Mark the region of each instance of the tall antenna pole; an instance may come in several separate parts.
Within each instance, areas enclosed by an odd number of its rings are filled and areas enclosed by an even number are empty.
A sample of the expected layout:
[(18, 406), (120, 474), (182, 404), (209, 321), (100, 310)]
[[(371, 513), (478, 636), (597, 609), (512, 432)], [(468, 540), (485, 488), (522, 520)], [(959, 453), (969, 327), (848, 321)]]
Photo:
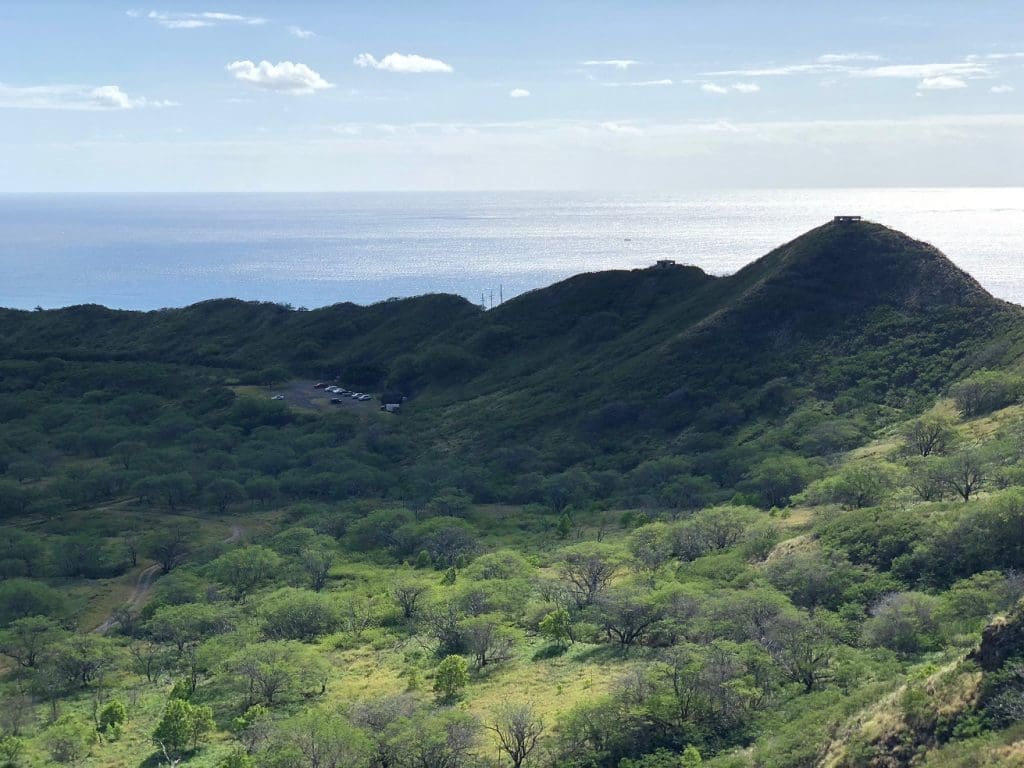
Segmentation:
[(504, 303), (503, 302), (503, 285), (499, 283), (499, 305)]

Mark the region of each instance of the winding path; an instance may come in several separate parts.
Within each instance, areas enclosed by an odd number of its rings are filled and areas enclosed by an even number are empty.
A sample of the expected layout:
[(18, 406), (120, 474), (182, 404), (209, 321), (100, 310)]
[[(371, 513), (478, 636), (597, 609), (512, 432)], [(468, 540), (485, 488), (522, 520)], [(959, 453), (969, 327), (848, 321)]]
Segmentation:
[[(138, 575), (135, 586), (131, 595), (122, 605), (126, 606), (130, 609), (136, 609), (140, 607), (147, 597), (152, 588), (154, 582), (161, 569), (160, 564), (154, 564), (143, 569)], [(94, 633), (104, 635), (119, 622), (112, 612), (102, 623), (93, 630)], [(245, 534), (245, 528), (236, 524), (231, 527), (229, 536), (223, 539), (223, 543), (235, 543), (241, 540)]]

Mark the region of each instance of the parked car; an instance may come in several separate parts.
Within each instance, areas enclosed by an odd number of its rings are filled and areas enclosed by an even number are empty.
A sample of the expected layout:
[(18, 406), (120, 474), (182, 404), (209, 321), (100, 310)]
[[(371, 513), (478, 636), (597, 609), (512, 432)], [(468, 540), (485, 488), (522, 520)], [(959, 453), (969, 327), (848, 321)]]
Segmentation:
[(280, 394), (272, 396), (271, 400), (277, 401), (281, 401), (285, 399), (285, 398), (283, 394)]
[(315, 389), (325, 389), (327, 386), (327, 384), (322, 382), (318, 382), (313, 385), (314, 390)]
[(363, 394), (358, 397), (358, 400), (363, 401), (368, 401), (372, 399), (370, 395), (368, 394)]
[(330, 399), (330, 403), (333, 404), (338, 404), (342, 403), (342, 399), (340, 398), (335, 397)]

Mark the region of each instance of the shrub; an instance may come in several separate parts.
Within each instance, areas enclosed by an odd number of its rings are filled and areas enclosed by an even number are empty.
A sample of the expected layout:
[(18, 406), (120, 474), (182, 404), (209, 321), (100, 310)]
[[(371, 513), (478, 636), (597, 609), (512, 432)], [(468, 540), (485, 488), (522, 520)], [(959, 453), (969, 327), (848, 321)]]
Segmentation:
[(1018, 401), (1024, 388), (1024, 380), (1021, 376), (1002, 371), (980, 370), (950, 387), (950, 394), (953, 398), (959, 411), (968, 418), (987, 414)]
[(441, 702), (449, 702), (458, 699), (468, 682), (468, 664), (462, 656), (450, 655), (444, 658), (438, 666), (435, 672), (434, 690)]

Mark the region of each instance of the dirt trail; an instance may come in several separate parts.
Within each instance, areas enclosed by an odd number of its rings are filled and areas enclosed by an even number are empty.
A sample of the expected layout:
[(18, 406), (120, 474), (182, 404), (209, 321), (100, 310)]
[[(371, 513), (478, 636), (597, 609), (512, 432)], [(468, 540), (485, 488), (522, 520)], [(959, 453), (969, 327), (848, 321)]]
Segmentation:
[[(146, 599), (161, 568), (160, 564), (154, 564), (142, 570), (139, 574), (133, 592), (123, 605), (133, 610), (139, 608)], [(245, 528), (236, 524), (231, 527), (229, 536), (223, 539), (223, 543), (235, 543), (241, 540), (245, 534)], [(105, 635), (118, 622), (113, 613), (92, 631), (95, 633)]]
[[(154, 580), (161, 567), (159, 564), (154, 564), (142, 570), (139, 574), (132, 594), (124, 604), (130, 609), (138, 608), (151, 589)], [(106, 634), (118, 621), (112, 613), (93, 632), (100, 634)]]

